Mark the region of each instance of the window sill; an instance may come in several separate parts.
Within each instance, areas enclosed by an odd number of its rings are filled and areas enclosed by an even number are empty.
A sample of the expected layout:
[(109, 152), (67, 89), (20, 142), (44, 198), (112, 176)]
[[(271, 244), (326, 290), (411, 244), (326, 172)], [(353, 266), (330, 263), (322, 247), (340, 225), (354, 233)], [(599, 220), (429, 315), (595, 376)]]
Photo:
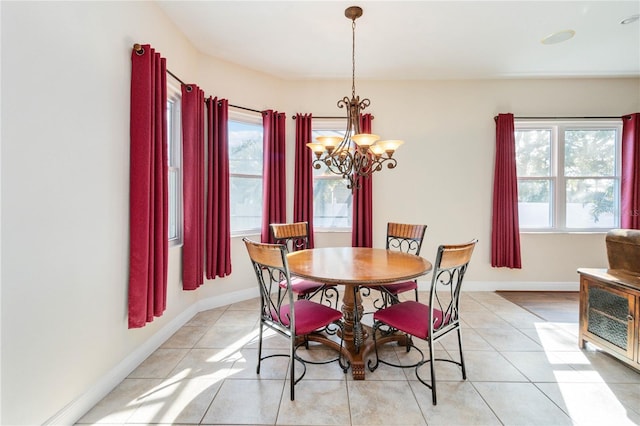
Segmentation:
[(610, 230), (578, 230), (574, 231), (566, 230), (552, 230), (538, 231), (528, 230), (520, 231), (520, 235), (546, 235), (548, 234), (559, 235), (604, 235)]
[(320, 228), (314, 227), (314, 232), (319, 233), (351, 233), (353, 229), (349, 228)]
[(234, 238), (245, 238), (245, 237), (249, 238), (253, 237), (254, 239), (257, 235), (257, 237), (261, 237), (261, 231), (259, 230), (249, 230), (245, 231), (241, 231), (236, 233), (232, 233), (231, 236), (232, 240)]

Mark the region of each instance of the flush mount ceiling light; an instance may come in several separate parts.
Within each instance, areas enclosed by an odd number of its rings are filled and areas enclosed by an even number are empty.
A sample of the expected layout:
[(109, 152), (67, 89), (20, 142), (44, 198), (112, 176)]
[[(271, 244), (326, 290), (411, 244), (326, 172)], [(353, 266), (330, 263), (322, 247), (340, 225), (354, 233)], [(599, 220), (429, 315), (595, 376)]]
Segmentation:
[(640, 18), (640, 14), (637, 14), (630, 16), (619, 23), (623, 25), (634, 23), (632, 22), (637, 22)]
[(352, 21), (352, 95), (350, 100), (347, 96), (337, 102), (338, 108), (346, 108), (347, 114), (347, 124), (344, 137), (330, 136), (322, 136), (315, 139), (319, 142), (306, 143), (316, 156), (312, 166), (318, 170), (324, 164), (329, 172), (339, 175), (348, 180), (347, 188), (353, 191), (360, 188), (360, 177), (369, 178), (373, 173), (382, 170), (384, 163), (390, 170), (396, 166), (397, 161), (392, 155), (404, 142), (400, 140), (380, 140), (379, 135), (360, 133), (360, 121), (361, 111), (370, 105), (370, 100), (366, 98), (361, 100), (355, 93), (355, 35), (356, 19), (362, 16), (363, 10), (359, 7), (353, 6), (345, 9), (345, 16)]
[(547, 45), (560, 43), (573, 38), (575, 34), (575, 30), (562, 30), (564, 31), (559, 31), (549, 35), (545, 37), (540, 42)]

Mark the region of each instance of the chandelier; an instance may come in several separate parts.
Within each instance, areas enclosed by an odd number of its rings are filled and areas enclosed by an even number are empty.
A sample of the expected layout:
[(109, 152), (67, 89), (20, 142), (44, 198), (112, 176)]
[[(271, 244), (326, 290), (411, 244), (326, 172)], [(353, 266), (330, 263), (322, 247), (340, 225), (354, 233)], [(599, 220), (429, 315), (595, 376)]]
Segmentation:
[(344, 137), (334, 136), (321, 136), (316, 138), (317, 142), (305, 144), (316, 154), (312, 165), (316, 169), (320, 169), (323, 163), (330, 172), (339, 175), (348, 180), (347, 188), (354, 190), (360, 187), (360, 177), (368, 178), (375, 172), (382, 170), (384, 163), (390, 169), (394, 168), (397, 162), (393, 154), (404, 142), (400, 140), (380, 140), (379, 135), (360, 133), (360, 112), (370, 105), (370, 100), (366, 98), (362, 100), (355, 93), (355, 35), (356, 19), (363, 15), (363, 10), (359, 7), (353, 6), (345, 9), (345, 16), (352, 21), (352, 95), (350, 100), (347, 96), (337, 102), (338, 108), (347, 108), (347, 123)]

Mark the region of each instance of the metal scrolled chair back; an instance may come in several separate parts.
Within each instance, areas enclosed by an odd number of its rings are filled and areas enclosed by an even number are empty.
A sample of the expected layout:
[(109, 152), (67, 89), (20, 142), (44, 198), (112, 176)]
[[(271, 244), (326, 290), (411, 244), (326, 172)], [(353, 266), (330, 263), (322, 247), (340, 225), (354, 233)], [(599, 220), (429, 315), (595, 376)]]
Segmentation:
[(283, 244), (286, 246), (288, 251), (291, 252), (308, 248), (309, 244), (309, 239), (308, 237), (309, 231), (307, 222), (295, 222), (297, 223), (283, 224), (271, 224), (270, 228), (274, 239), (276, 243)]
[(462, 283), (477, 240), (475, 240), (467, 244), (443, 246), (439, 246), (436, 262), (436, 268), (432, 280), (432, 284), (430, 292), (430, 305), (442, 312), (442, 318), (433, 318), (431, 325), (432, 327), (431, 334), (443, 331), (449, 326), (454, 325), (459, 321), (459, 302)]
[(282, 306), (289, 304), (292, 310), (294, 309), (294, 301), (293, 294), (290, 290), (290, 284), (284, 290), (280, 285), (281, 282), (285, 282), (290, 283), (290, 277), (288, 271), (286, 256), (287, 251), (285, 246), (281, 244), (274, 244), (258, 246), (254, 243), (250, 242), (246, 245), (260, 286), (261, 304), (261, 315), (262, 319), (269, 322), (274, 326), (279, 328), (283, 331), (290, 332), (296, 328), (288, 313), (286, 319), (281, 318)]
[(386, 248), (412, 254), (419, 255), (421, 249), (422, 243), (426, 229), (426, 225), (414, 225), (395, 223), (390, 222), (387, 226), (387, 239)]
[[(308, 222), (296, 222), (292, 223), (270, 224), (271, 235), (276, 243), (284, 245), (289, 253), (299, 250), (309, 249), (309, 226)], [(320, 302), (328, 306), (337, 308), (339, 296), (339, 292), (335, 286), (329, 286), (318, 284), (317, 288), (310, 290), (298, 295), (301, 298), (311, 299), (318, 293)], [(296, 291), (296, 283), (293, 282), (294, 292)]]
[[(427, 225), (419, 224), (406, 224), (391, 222), (387, 222), (386, 247), (387, 250), (398, 251), (418, 256), (420, 253)], [(398, 293), (412, 290), (415, 295), (415, 299), (418, 300), (418, 295), (417, 282), (413, 280), (415, 284), (409, 287), (402, 285), (394, 284), (383, 286), (378, 286), (374, 289), (380, 292), (378, 297), (373, 300), (373, 305), (375, 309), (382, 309), (392, 304), (399, 302)], [(371, 294), (371, 288), (364, 288), (361, 294), (366, 297)]]

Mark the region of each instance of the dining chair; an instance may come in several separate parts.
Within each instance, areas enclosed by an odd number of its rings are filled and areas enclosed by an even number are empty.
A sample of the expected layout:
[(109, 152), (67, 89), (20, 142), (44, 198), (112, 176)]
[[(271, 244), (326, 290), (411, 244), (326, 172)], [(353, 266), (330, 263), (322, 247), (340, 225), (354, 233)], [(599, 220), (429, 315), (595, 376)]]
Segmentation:
[[(416, 376), (419, 381), (431, 389), (433, 406), (437, 404), (436, 389), (435, 361), (446, 361), (460, 366), (463, 380), (467, 379), (462, 349), (459, 310), (459, 300), (462, 283), (477, 240), (475, 239), (465, 244), (455, 245), (442, 245), (438, 248), (436, 260), (434, 265), (428, 305), (412, 300), (400, 302), (375, 312), (374, 317), (373, 334), (375, 350), (375, 362), (369, 359), (368, 366), (369, 370), (373, 372), (381, 363), (395, 367), (404, 368), (410, 368), (415, 367)], [(380, 359), (376, 339), (376, 334), (382, 334), (381, 325), (405, 334), (407, 338), (407, 352), (414, 347), (421, 354), (421, 360), (414, 364), (408, 365), (399, 365)], [(459, 355), (460, 360), (434, 358), (434, 346), (435, 342), (453, 331), (457, 332)], [(425, 360), (424, 354), (413, 342), (413, 337), (426, 341), (429, 349), (429, 358)], [(431, 378), (430, 384), (419, 375), (419, 368), (429, 362)]]
[[(387, 250), (393, 250), (413, 254), (419, 256), (427, 225), (417, 224), (403, 224), (390, 222), (387, 224), (386, 247)], [(363, 293), (367, 297), (372, 289), (380, 292), (380, 298), (373, 301), (373, 306), (377, 309), (382, 309), (393, 304), (399, 303), (398, 294), (414, 290), (415, 296), (415, 300), (418, 301), (418, 288), (416, 280), (411, 280), (379, 286), (366, 287)]]
[[(336, 358), (320, 361), (304, 360), (297, 352), (299, 347), (308, 343), (308, 335), (318, 330), (323, 329), (332, 324), (342, 329), (342, 313), (328, 306), (305, 299), (294, 300), (287, 258), (287, 251), (285, 245), (258, 243), (243, 237), (257, 279), (261, 299), (257, 373), (260, 374), (261, 362), (268, 358), (279, 356), (289, 357), (290, 395), (291, 401), (295, 398), (294, 387), (304, 376), (306, 372), (306, 364), (325, 364), (337, 361), (345, 374), (349, 366), (348, 360), (343, 363), (342, 358), (343, 341), (340, 337), (340, 349)], [(266, 327), (289, 339), (289, 353), (262, 356), (263, 336)], [(303, 372), (297, 379), (295, 375), (295, 360), (303, 365)], [(281, 287), (283, 281), (286, 285), (284, 292)]]
[[(286, 246), (289, 253), (290, 252), (309, 248), (309, 227), (308, 222), (293, 222), (295, 223), (270, 224), (271, 233), (275, 242)], [(310, 299), (319, 294), (320, 303), (325, 303), (331, 307), (338, 308), (339, 291), (335, 286), (325, 284), (296, 277), (292, 277), (291, 281), (293, 292), (297, 295), (299, 299)], [(335, 304), (331, 302), (335, 299)], [(285, 283), (280, 284), (285, 286)]]

